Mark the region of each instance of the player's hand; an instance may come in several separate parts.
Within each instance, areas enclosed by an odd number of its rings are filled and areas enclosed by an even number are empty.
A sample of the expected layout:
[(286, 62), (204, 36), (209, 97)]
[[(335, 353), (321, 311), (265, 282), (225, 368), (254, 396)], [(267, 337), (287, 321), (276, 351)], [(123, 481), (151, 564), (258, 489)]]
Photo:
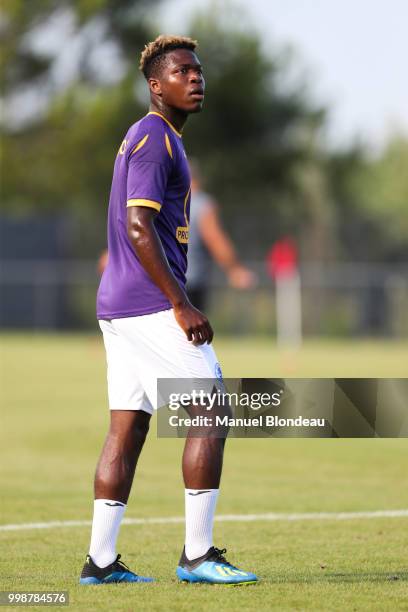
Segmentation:
[(242, 290), (247, 290), (253, 288), (257, 285), (257, 278), (256, 274), (249, 269), (239, 264), (229, 270), (228, 275), (228, 280), (231, 287)]
[(185, 333), (189, 341), (190, 341), (195, 345), (201, 345), (207, 342), (209, 345), (212, 341), (214, 333), (210, 324), (206, 316), (193, 306), (190, 302), (187, 301), (181, 305), (173, 308), (176, 320)]

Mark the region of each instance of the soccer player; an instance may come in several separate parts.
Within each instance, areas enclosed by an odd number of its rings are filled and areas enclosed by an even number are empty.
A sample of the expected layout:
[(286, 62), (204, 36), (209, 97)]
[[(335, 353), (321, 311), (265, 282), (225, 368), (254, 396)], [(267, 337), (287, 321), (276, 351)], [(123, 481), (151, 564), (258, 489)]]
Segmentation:
[[(111, 419), (110, 428), (97, 466), (94, 486), (95, 500), (90, 549), (80, 579), (80, 584), (97, 584), (115, 582), (147, 582), (153, 579), (137, 575), (125, 566), (116, 552), (116, 541), (130, 492), (137, 462), (147, 434), (153, 409), (157, 407), (156, 388), (158, 378), (219, 378), (220, 367), (211, 344), (213, 332), (208, 319), (188, 301), (185, 291), (190, 194), (190, 175), (181, 133), (189, 114), (200, 112), (203, 102), (205, 85), (201, 66), (195, 52), (196, 42), (186, 37), (160, 36), (146, 46), (141, 56), (140, 66), (150, 89), (150, 108), (147, 115), (130, 127), (119, 148), (115, 163), (108, 215), (108, 240), (109, 260), (102, 276), (97, 299), (97, 312), (106, 350), (108, 374), (108, 390)], [(186, 528), (185, 544), (177, 570), (178, 577), (183, 581), (233, 584), (252, 583), (257, 580), (255, 575), (238, 569), (226, 561), (221, 550), (213, 546), (212, 531), (222, 467), (224, 439), (213, 437), (187, 437), (182, 462), (185, 491)]]
[(191, 209), (189, 233), (189, 243), (187, 281), (187, 294), (192, 304), (197, 308), (203, 311), (206, 307), (211, 273), (211, 264), (213, 259), (222, 269), (228, 280), (229, 285), (235, 289), (248, 290), (254, 287), (257, 279), (254, 273), (242, 264), (239, 260), (237, 252), (230, 238), (223, 228), (218, 210), (218, 205), (214, 198), (202, 189), (201, 175), (197, 162), (193, 161), (190, 166), (192, 176), (191, 187)]

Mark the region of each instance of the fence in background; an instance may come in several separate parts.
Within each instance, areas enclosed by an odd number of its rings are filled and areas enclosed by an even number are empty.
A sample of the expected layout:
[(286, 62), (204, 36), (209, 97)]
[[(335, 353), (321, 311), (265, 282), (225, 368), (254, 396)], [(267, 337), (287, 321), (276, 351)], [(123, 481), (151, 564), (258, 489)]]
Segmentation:
[[(300, 266), (302, 305), (302, 326), (304, 335), (330, 335), (341, 336), (364, 335), (370, 336), (377, 335), (401, 338), (408, 336), (408, 264), (402, 265), (346, 264), (334, 263), (325, 265), (310, 263)], [(95, 295), (99, 279), (94, 261), (29, 260), (4, 262), (0, 267), (0, 327), (4, 329), (96, 329), (95, 314)], [(218, 333), (239, 334), (275, 334), (275, 288), (268, 276), (263, 262), (247, 262), (250, 268), (257, 272), (259, 279), (258, 286), (249, 292), (241, 292), (227, 287), (225, 279), (219, 271), (214, 271), (209, 290), (209, 305), (207, 311)]]

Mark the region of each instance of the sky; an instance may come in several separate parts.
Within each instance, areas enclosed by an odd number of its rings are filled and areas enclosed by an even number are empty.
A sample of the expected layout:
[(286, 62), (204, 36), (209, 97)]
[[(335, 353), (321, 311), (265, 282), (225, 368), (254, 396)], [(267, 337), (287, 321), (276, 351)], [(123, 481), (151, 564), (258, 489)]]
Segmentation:
[[(295, 50), (295, 62), (298, 72), (306, 76), (312, 99), (330, 107), (326, 136), (330, 147), (339, 148), (349, 145), (356, 137), (376, 149), (381, 148), (392, 131), (402, 130), (408, 134), (408, 37), (407, 33), (408, 15), (408, 0), (253, 0), (242, 4), (249, 17), (249, 21), (262, 36), (263, 46), (266, 52), (288, 45)], [(163, 32), (187, 34), (189, 18), (194, 11), (202, 9), (211, 4), (212, 0), (166, 0), (156, 12)], [(219, 0), (218, 5), (227, 5), (232, 3)]]

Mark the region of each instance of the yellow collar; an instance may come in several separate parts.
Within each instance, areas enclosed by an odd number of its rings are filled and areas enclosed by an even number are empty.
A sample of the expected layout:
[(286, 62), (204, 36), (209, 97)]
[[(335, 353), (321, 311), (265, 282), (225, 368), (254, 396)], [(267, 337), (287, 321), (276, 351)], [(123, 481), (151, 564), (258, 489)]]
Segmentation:
[(175, 133), (178, 137), (182, 138), (182, 134), (178, 131), (176, 129), (167, 118), (162, 115), (161, 113), (153, 111), (150, 111), (146, 114), (150, 115), (151, 114), (156, 115), (162, 118), (169, 126)]

